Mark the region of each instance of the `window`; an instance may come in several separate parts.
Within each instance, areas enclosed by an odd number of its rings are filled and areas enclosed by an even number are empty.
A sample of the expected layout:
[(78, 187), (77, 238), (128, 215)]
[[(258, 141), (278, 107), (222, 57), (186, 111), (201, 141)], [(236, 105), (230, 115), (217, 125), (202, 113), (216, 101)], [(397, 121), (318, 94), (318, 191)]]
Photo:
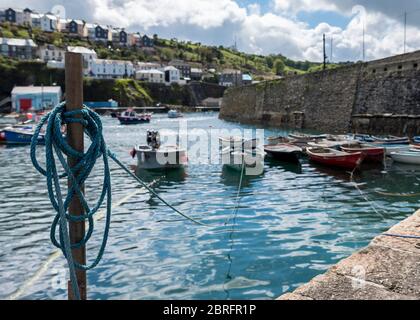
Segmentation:
[(417, 69), (418, 67), (418, 63), (414, 63), (413, 66), (414, 69)]
[(400, 71), (402, 69), (402, 65), (399, 65), (398, 68)]

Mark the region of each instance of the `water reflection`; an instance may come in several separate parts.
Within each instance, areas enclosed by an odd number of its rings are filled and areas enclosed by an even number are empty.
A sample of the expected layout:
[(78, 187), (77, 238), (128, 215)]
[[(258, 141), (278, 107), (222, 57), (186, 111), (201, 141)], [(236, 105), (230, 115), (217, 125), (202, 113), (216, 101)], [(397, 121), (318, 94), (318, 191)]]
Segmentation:
[(273, 158), (266, 158), (266, 163), (269, 168), (280, 168), (287, 172), (289, 172), (297, 174), (301, 174), (302, 172), (302, 166), (301, 162), (297, 163), (293, 163), (281, 161)]

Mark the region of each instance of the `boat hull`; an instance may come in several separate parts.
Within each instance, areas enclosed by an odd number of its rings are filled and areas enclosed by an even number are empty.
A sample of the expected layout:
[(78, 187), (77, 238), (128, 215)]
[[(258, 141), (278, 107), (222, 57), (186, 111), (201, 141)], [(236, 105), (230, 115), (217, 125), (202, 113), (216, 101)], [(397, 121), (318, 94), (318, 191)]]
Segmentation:
[(264, 150), (269, 158), (281, 161), (293, 163), (299, 163), (299, 160), (303, 152), (301, 148), (291, 145), (273, 145), (275, 146), (267, 145), (269, 146), (265, 146)]
[(155, 150), (149, 150), (135, 149), (136, 154), (137, 158), (137, 168), (140, 169), (150, 170), (163, 169), (176, 169), (184, 167), (188, 162), (186, 150), (182, 149), (175, 148), (167, 148), (163, 147), (163, 148)]
[(117, 117), (120, 122), (121, 125), (132, 125), (144, 123), (149, 123), (150, 121), (150, 119), (148, 118), (131, 118)]
[(364, 157), (364, 161), (369, 162), (382, 162), (384, 161), (385, 153), (385, 148), (376, 147), (369, 148), (365, 147), (365, 148), (361, 147), (357, 148), (358, 147), (345, 146), (341, 146), (342, 151), (344, 151), (350, 153), (355, 153), (360, 152), (362, 153)]
[(412, 152), (392, 152), (391, 154), (391, 158), (396, 162), (407, 164), (409, 164), (420, 165), (420, 151), (414, 151)]
[[(12, 130), (4, 129), (0, 134), (0, 143), (4, 144), (13, 145), (27, 145), (31, 144), (32, 136), (33, 138), (33, 133), (31, 132), (25, 132), (18, 130)], [(38, 144), (45, 144), (45, 139), (43, 135), (39, 135), (38, 140)]]
[[(319, 153), (315, 152), (314, 148), (308, 148), (307, 152), (310, 161), (331, 167), (338, 168), (353, 170), (361, 164), (363, 160), (363, 154), (359, 152), (360, 153), (349, 153), (341, 152), (337, 153), (331, 152), (331, 154)], [(332, 151), (336, 150), (330, 149)]]

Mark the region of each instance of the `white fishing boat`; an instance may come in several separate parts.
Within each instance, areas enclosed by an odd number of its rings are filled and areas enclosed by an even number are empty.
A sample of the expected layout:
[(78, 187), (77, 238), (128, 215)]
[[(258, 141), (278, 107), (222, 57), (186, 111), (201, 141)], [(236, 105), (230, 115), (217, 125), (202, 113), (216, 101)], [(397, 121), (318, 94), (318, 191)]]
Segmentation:
[(180, 168), (186, 165), (188, 161), (187, 155), (187, 151), (177, 145), (169, 145), (161, 146), (159, 133), (156, 131), (147, 131), (147, 145), (137, 145), (131, 152), (132, 158), (137, 157), (137, 169), (153, 170), (154, 169), (173, 169)]
[(407, 164), (411, 164), (420, 165), (420, 152), (415, 150), (411, 150), (407, 151), (393, 152), (391, 154), (391, 158), (396, 162)]
[(183, 117), (183, 114), (180, 112), (176, 110), (170, 110), (168, 113), (168, 118), (178, 118)]
[(308, 142), (308, 145), (312, 147), (325, 148), (330, 148), (337, 149), (344, 145), (350, 144), (354, 142), (353, 140), (334, 140), (324, 139), (317, 142)]

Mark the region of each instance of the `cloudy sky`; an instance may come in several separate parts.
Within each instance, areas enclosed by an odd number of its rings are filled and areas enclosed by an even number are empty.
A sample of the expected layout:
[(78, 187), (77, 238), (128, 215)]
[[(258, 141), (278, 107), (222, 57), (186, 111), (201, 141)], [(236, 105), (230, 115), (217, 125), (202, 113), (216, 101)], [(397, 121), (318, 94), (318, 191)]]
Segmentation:
[(60, 0), (0, 0), (0, 7), (28, 7), (41, 12), (48, 11), (64, 11), (67, 18), (82, 18), (88, 21), (120, 26), (132, 31), (155, 33), (164, 38), (175, 38), (214, 45), (232, 45), (236, 37), (238, 49), (247, 52), (263, 54), (280, 53), (290, 58), (303, 60), (322, 61), (322, 34), (326, 33), (328, 46), (328, 55), (330, 55), (330, 43), (333, 38), (333, 61), (362, 60), (363, 29), (365, 29), (366, 59), (370, 60), (404, 52), (404, 11), (408, 12), (407, 19), (407, 50), (420, 49), (420, 0), (234, 0), (74, 0), (70, 1)]

